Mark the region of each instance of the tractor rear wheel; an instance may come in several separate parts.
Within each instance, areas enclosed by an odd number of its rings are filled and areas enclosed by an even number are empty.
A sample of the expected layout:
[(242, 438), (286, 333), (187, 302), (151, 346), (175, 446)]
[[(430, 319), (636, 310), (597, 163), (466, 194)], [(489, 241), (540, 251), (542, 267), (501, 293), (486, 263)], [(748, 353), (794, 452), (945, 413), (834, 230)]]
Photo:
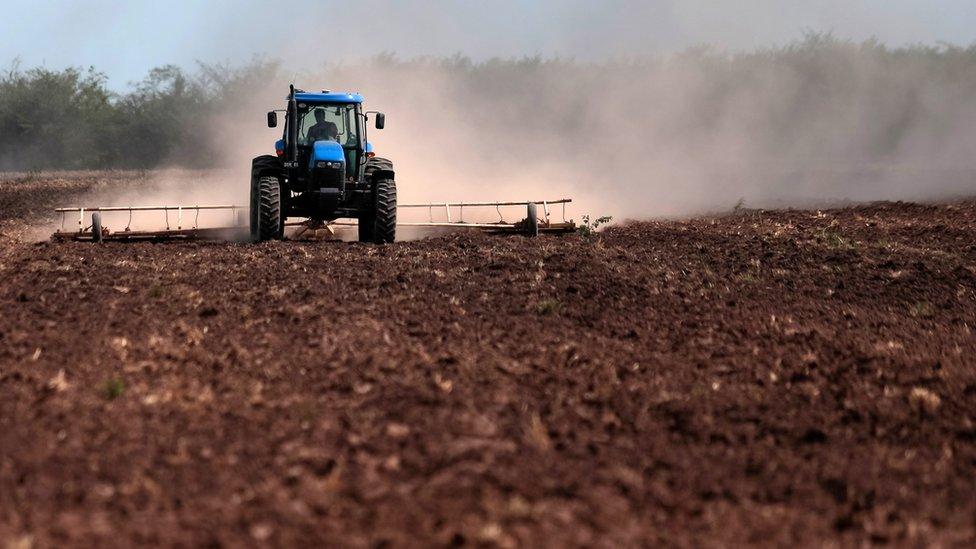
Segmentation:
[(282, 235), (282, 216), (280, 182), (277, 177), (265, 176), (252, 183), (251, 194), (251, 238), (253, 242), (258, 242), (275, 239), (280, 239)]
[(96, 212), (92, 214), (92, 240), (97, 243), (102, 242), (103, 240), (101, 217), (100, 212)]
[(397, 198), (395, 181), (391, 179), (378, 180), (375, 188), (376, 200), (376, 210), (374, 226), (374, 243), (380, 244), (385, 243), (391, 243), (395, 242), (397, 207)]
[(396, 185), (394, 179), (380, 179), (375, 182), (374, 189), (374, 198), (372, 210), (364, 213), (359, 218), (359, 241), (380, 244), (391, 243), (395, 241), (397, 207)]
[(537, 205), (534, 203), (527, 203), (527, 214), (525, 230), (525, 235), (532, 237), (539, 237), (539, 223), (537, 211)]

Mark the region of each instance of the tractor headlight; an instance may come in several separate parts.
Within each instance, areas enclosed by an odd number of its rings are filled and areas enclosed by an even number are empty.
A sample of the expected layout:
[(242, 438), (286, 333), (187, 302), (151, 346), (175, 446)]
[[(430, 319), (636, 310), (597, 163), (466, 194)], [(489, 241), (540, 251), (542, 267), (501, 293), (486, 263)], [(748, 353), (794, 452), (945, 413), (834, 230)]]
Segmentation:
[(342, 162), (334, 161), (320, 161), (316, 163), (316, 168), (327, 168), (338, 169), (342, 167)]

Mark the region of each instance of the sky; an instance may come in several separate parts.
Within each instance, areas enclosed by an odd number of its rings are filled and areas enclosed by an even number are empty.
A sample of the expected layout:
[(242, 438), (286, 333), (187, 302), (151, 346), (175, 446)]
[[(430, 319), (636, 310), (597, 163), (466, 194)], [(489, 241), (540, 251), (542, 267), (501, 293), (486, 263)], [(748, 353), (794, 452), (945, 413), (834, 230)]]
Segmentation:
[(43, 66), (54, 69), (94, 66), (108, 75), (111, 87), (122, 88), (144, 76), (150, 68), (170, 63), (191, 67), (195, 61), (236, 63), (258, 56), (281, 59), (298, 69), (387, 52), (403, 57), (462, 54), (477, 59), (531, 55), (560, 56), (588, 59), (671, 52), (706, 43), (730, 51), (787, 43), (808, 31), (831, 31), (838, 37), (862, 40), (874, 37), (890, 45), (947, 42), (965, 46), (976, 42), (976, 0), (517, 0), (337, 1), (189, 0), (148, 1), (94, 0), (0, 0), (4, 15), (0, 20), (0, 66), (8, 66), (18, 58), (22, 67)]

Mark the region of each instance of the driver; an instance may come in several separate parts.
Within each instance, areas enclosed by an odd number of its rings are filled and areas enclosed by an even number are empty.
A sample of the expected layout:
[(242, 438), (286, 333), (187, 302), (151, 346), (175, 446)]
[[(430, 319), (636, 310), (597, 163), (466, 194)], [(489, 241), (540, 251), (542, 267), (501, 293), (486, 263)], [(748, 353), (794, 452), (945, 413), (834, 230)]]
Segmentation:
[(320, 108), (314, 110), (314, 114), (316, 122), (309, 130), (307, 134), (307, 140), (310, 145), (317, 141), (326, 140), (331, 140), (338, 141), (338, 129), (335, 123), (325, 121), (325, 110)]

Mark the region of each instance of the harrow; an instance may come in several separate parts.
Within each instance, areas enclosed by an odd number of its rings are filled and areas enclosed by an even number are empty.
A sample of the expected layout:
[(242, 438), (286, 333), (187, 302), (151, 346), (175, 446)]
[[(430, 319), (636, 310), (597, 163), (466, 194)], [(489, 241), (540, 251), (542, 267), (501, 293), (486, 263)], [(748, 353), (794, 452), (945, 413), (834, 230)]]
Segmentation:
[[(122, 206), (100, 207), (68, 207), (54, 209), (60, 216), (60, 227), (51, 238), (60, 241), (70, 240), (100, 242), (104, 241), (225, 240), (246, 240), (249, 235), (247, 220), (248, 207), (233, 205), (196, 205), (192, 206)], [(397, 205), (398, 210), (427, 210), (427, 221), (397, 223), (401, 227), (422, 227), (448, 229), (472, 229), (501, 234), (519, 234), (535, 236), (541, 233), (568, 233), (576, 230), (575, 222), (566, 219), (566, 204), (571, 203), (571, 198), (557, 200), (494, 202), (456, 202), (405, 204)], [(296, 239), (320, 229), (357, 226), (357, 220), (340, 219), (329, 222), (309, 219), (285, 225), (298, 228), (289, 238)], [(163, 230), (132, 230), (133, 214), (142, 214), (148, 212), (161, 213)], [(494, 207), (498, 221), (486, 222), (464, 221), (465, 210), (482, 210)], [(200, 212), (220, 212), (228, 218), (227, 225), (213, 227), (200, 227)], [(103, 223), (102, 213), (128, 213), (127, 221), (123, 229), (113, 231)], [(507, 221), (501, 208), (525, 207), (526, 217), (518, 221)], [(67, 228), (68, 214), (77, 213), (77, 229)], [(561, 208), (561, 218), (558, 222), (552, 219), (554, 205)]]

